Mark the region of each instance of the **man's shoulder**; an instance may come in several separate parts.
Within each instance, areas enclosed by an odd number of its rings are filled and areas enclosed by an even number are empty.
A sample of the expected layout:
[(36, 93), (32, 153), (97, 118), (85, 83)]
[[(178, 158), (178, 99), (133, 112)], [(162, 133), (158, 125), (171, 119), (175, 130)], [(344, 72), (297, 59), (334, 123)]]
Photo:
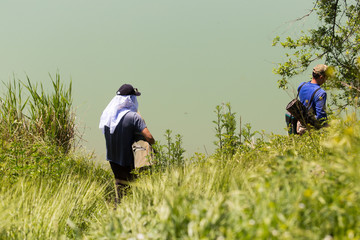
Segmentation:
[(137, 118), (141, 116), (136, 112), (130, 111), (123, 117), (130, 118)]
[(146, 125), (144, 121), (140, 115), (136, 112), (129, 112), (126, 114), (126, 118), (123, 120), (128, 124), (135, 126), (138, 130), (138, 131), (142, 131), (145, 127), (146, 129)]
[(297, 90), (299, 91), (300, 89), (308, 87), (306, 86), (309, 85), (310, 82), (306, 81), (308, 82), (301, 82), (298, 86)]
[(300, 87), (304, 85), (307, 85), (305, 84), (310, 82), (308, 81), (304, 81), (306, 82), (301, 82), (298, 87)]
[(299, 87), (303, 85), (304, 89), (312, 90), (316, 90), (319, 89), (318, 92), (325, 93), (325, 89), (324, 91), (318, 84), (316, 84), (309, 82), (304, 82), (300, 84)]
[(124, 121), (130, 122), (129, 121), (133, 122), (142, 121), (142, 117), (137, 112), (133, 112), (131, 111), (127, 113), (124, 117)]

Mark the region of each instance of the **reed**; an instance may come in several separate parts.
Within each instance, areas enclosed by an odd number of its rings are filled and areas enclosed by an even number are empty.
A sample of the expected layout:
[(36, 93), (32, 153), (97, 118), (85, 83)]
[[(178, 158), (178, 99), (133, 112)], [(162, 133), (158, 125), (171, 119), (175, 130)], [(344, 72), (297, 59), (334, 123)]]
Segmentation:
[(40, 84), (39, 91), (37, 85), (33, 85), (27, 76), (27, 84), (25, 85), (31, 97), (29, 103), (29, 109), (30, 129), (34, 134), (40, 136), (45, 139), (47, 139), (59, 146), (65, 153), (71, 149), (75, 135), (75, 117), (72, 108), (72, 81), (67, 89), (61, 82), (60, 74), (56, 74), (54, 80), (50, 75), (52, 82), (53, 92), (47, 95), (42, 84)]
[[(197, 153), (190, 159), (182, 158), (181, 138), (176, 138), (174, 143), (168, 130), (168, 152), (160, 151), (165, 164), (141, 173), (115, 210), (112, 200), (114, 196), (113, 176), (111, 172), (94, 165), (90, 155), (85, 155), (71, 147), (75, 129), (71, 107), (71, 84), (67, 90), (61, 83), (58, 75), (53, 82), (54, 93), (48, 95), (40, 84), (40, 90), (29, 81), (25, 84), (16, 82), (8, 83), (5, 97), (1, 98), (0, 118), (0, 239), (360, 239), (360, 170), (359, 166), (360, 152), (360, 122), (355, 114), (343, 119), (334, 119), (328, 128), (298, 136), (282, 136), (273, 134), (250, 143), (245, 140), (228, 154), (217, 154), (207, 157)], [(250, 125), (243, 132), (244, 136), (251, 136)], [(28, 90), (29, 96), (23, 97), (23, 88)]]
[(13, 79), (13, 81), (8, 83), (3, 83), (4, 87), (6, 90), (3, 97), (0, 97), (0, 125), (1, 137), (4, 138), (9, 139), (16, 135), (17, 133), (21, 135), (25, 133), (27, 128), (26, 123), (27, 123), (26, 119), (24, 115), (24, 110), (27, 104), (28, 100), (27, 98), (23, 103), (23, 87), (21, 83)]
[[(61, 82), (60, 74), (56, 74), (54, 79), (50, 76), (52, 83), (53, 90), (49, 95), (45, 92), (43, 84), (37, 85), (33, 85), (28, 77), (25, 83), (19, 80), (14, 79), (8, 83), (3, 83), (7, 91), (4, 93), (4, 97), (0, 98), (0, 121), (1, 125), (0, 129), (2, 138), (8, 141), (18, 137), (30, 139), (35, 138), (40, 138), (51, 143), (56, 145), (65, 153), (69, 152), (73, 146), (76, 131), (75, 116), (72, 107), (72, 82), (67, 89)], [(24, 87), (28, 91), (24, 93)]]
[(104, 196), (106, 196), (107, 192), (108, 183), (101, 183), (90, 178), (84, 178), (72, 173), (68, 173), (63, 175), (59, 182), (55, 181), (48, 177), (32, 178), (20, 178), (16, 184), (9, 185), (4, 181), (0, 189), (0, 239), (49, 239), (72, 238), (79, 238), (87, 228), (90, 222), (96, 221), (96, 216), (100, 213), (108, 210)]

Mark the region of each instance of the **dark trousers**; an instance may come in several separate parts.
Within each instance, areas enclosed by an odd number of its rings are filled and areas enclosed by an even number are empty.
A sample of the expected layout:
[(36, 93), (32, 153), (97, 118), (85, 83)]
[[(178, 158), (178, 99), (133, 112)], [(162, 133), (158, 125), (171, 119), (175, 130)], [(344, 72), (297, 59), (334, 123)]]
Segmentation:
[(112, 170), (114, 174), (116, 187), (116, 198), (114, 202), (119, 203), (122, 197), (123, 197), (126, 190), (129, 186), (129, 181), (131, 181), (135, 179), (136, 175), (131, 172), (134, 169), (130, 167), (125, 167), (110, 161), (109, 162)]

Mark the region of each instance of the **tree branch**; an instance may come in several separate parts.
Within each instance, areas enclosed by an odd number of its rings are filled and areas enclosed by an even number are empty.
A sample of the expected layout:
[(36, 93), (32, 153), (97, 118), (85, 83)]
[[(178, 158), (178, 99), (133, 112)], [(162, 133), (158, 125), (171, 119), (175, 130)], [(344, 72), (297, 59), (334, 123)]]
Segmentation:
[(337, 8), (339, 0), (336, 0), (336, 2), (334, 8), (335, 13), (333, 21), (332, 32), (332, 45), (333, 47), (336, 37), (335, 28), (337, 24), (336, 25), (337, 13)]
[(342, 85), (350, 88), (353, 89), (358, 90), (356, 91), (360, 92), (360, 89), (353, 86), (353, 84), (350, 85), (342, 81), (341, 82)]
[(317, 5), (319, 0), (317, 0), (314, 5), (314, 7), (310, 10), (308, 14), (307, 14), (302, 17), (295, 19), (293, 22), (299, 21), (305, 18), (310, 16), (315, 9)]

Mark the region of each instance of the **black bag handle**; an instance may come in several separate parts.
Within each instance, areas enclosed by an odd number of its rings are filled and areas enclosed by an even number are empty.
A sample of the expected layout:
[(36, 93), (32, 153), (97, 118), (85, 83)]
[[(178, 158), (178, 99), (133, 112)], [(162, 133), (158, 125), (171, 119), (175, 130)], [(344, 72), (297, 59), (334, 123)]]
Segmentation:
[(308, 105), (307, 109), (309, 110), (311, 106), (311, 104), (317, 91), (320, 90), (320, 87), (313, 92), (315, 93), (313, 93)]
[(299, 87), (298, 92), (296, 98), (298, 98), (301, 88), (308, 82), (305, 82)]

